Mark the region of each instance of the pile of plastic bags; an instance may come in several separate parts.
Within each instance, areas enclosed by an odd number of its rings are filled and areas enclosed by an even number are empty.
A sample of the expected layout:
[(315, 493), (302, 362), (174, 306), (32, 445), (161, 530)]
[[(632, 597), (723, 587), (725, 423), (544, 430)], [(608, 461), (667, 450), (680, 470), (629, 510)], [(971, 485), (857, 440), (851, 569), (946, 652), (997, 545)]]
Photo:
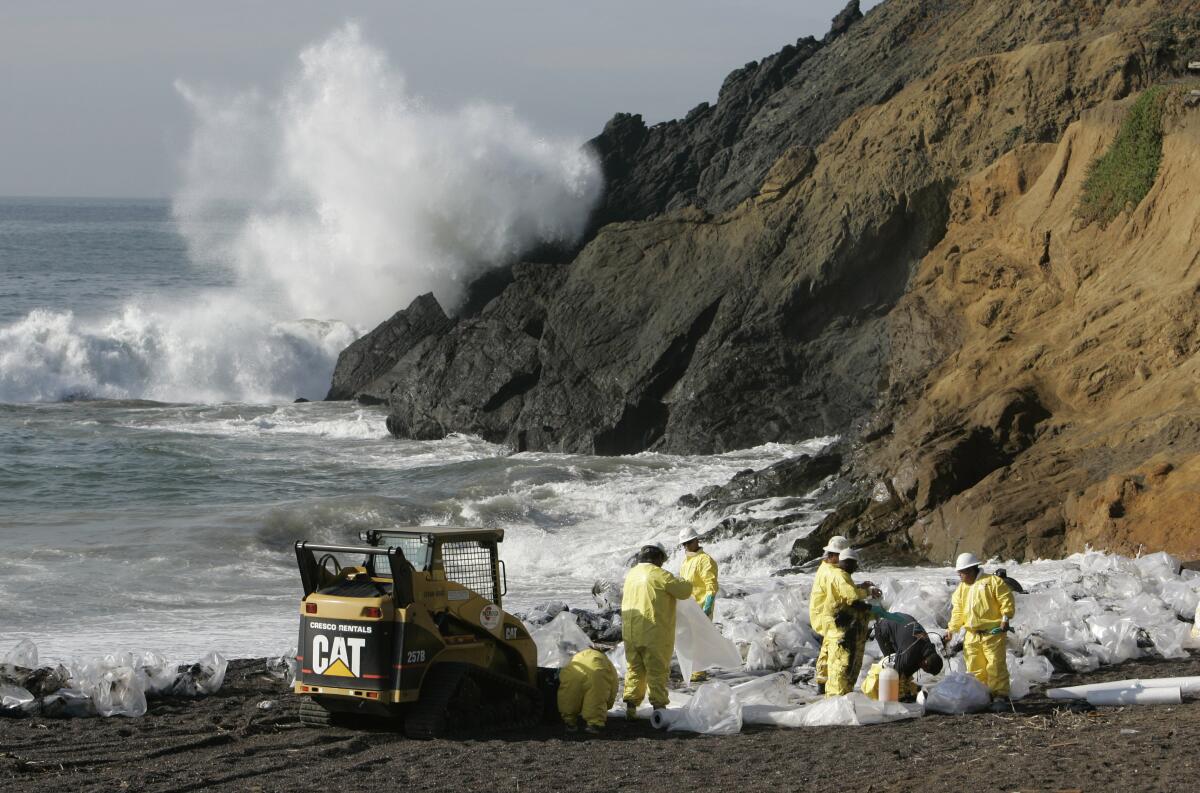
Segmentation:
[(228, 663), (219, 653), (211, 652), (194, 664), (176, 665), (154, 652), (136, 654), (128, 652), (74, 660), (69, 666), (40, 666), (37, 648), (30, 640), (23, 640), (0, 661), (0, 715), (17, 716), (40, 714), (53, 717), (118, 716), (140, 717), (147, 712), (147, 698), (171, 696), (197, 697), (215, 693), (223, 683)]
[[(1167, 658), (1184, 658), (1187, 649), (1200, 649), (1200, 636), (1192, 636), (1192, 624), (1200, 596), (1200, 573), (1181, 569), (1178, 561), (1165, 552), (1134, 558), (1087, 551), (1062, 560), (1008, 565), (1009, 573), (1025, 583), (1029, 594), (1016, 594), (1017, 613), (1009, 639), (1009, 665), (1013, 698), (1025, 697), (1035, 686), (1044, 685), (1055, 671), (1090, 671), (1102, 666), (1151, 655)], [(790, 670), (798, 680), (808, 676), (820, 646), (806, 618), (810, 579), (798, 577), (773, 581), (769, 588), (737, 600), (720, 600), (723, 635), (735, 642), (743, 653), (746, 670)], [(857, 578), (872, 578), (883, 592), (882, 605), (889, 611), (910, 614), (930, 631), (943, 631), (949, 622), (952, 592), (957, 584), (953, 570), (918, 568), (910, 570), (864, 571)], [(873, 641), (867, 647), (863, 674), (881, 654)], [(961, 656), (948, 665), (947, 671), (961, 671)], [(931, 685), (934, 679), (920, 674), (917, 681)]]
[(566, 666), (575, 654), (591, 646), (591, 639), (578, 625), (576, 615), (563, 609), (552, 620), (544, 625), (528, 628), (538, 648), (538, 667), (561, 668)]
[[(718, 623), (714, 626), (689, 599), (678, 603), (676, 657), (685, 682), (698, 670), (719, 669), (721, 679), (702, 684), (693, 693), (672, 690), (670, 707), (654, 717), (663, 728), (713, 734), (735, 731), (744, 723), (785, 726), (862, 725), (915, 717), (925, 712), (970, 713), (988, 705), (987, 689), (966, 673), (961, 655), (952, 655), (937, 678), (918, 671), (917, 682), (925, 688), (923, 704), (878, 703), (859, 693), (823, 700), (808, 686), (821, 643), (807, 620), (812, 575), (796, 575), (770, 579), (757, 591), (728, 592), (718, 600)], [(1017, 700), (1049, 682), (1055, 672), (1082, 672), (1144, 656), (1185, 658), (1187, 649), (1200, 648), (1200, 632), (1192, 629), (1200, 597), (1200, 573), (1186, 570), (1170, 554), (1156, 553), (1134, 559), (1087, 551), (1062, 560), (1007, 565), (1008, 572), (1024, 584), (1028, 594), (1016, 594), (1017, 614), (1007, 641), (1011, 696)], [(945, 567), (861, 571), (858, 580), (872, 579), (882, 590), (881, 604), (887, 611), (910, 614), (928, 630), (937, 644), (949, 621), (956, 575)], [(539, 649), (539, 665), (559, 667), (595, 639), (602, 618), (614, 639), (619, 639), (619, 613), (567, 612), (565, 603), (552, 603), (534, 610), (526, 618)], [(867, 646), (859, 682), (882, 653), (873, 640)], [(622, 677), (625, 673), (625, 649), (620, 643), (608, 654)], [(616, 587), (596, 585), (612, 608)], [(579, 625), (579, 614), (587, 615), (587, 624)]]

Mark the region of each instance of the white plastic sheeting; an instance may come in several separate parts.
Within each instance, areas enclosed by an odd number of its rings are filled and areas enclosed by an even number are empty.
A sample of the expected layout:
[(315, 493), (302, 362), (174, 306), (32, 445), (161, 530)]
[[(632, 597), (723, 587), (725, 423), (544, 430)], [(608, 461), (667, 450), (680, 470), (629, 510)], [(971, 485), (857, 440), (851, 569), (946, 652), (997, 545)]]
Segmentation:
[(716, 668), (733, 669), (742, 667), (742, 658), (735, 644), (724, 636), (706, 616), (695, 601), (689, 598), (678, 602), (676, 610), (676, 625), (675, 654), (685, 681), (690, 680), (693, 672)]
[(948, 675), (925, 694), (924, 703), (925, 711), (954, 715), (976, 712), (986, 709), (992, 700), (987, 687), (972, 675), (956, 672)]
[(591, 639), (578, 625), (576, 616), (568, 611), (561, 611), (547, 624), (529, 629), (531, 635), (538, 648), (538, 667), (562, 668), (569, 664), (572, 657), (577, 653), (591, 646)]
[(804, 706), (787, 708), (770, 705), (747, 705), (743, 707), (743, 722), (749, 724), (760, 724), (791, 728), (833, 726), (863, 726), (919, 717), (924, 713), (921, 705), (895, 702), (881, 702), (869, 698), (860, 692), (853, 692), (843, 696), (826, 698)]
[(767, 675), (735, 685), (731, 689), (743, 705), (765, 705), (786, 707), (791, 705), (792, 695), (791, 678), (789, 674), (780, 672)]
[(711, 681), (700, 686), (682, 709), (663, 709), (652, 711), (651, 723), (654, 728), (692, 732), (709, 735), (728, 735), (740, 733), (742, 726), (742, 704), (730, 686), (720, 681)]

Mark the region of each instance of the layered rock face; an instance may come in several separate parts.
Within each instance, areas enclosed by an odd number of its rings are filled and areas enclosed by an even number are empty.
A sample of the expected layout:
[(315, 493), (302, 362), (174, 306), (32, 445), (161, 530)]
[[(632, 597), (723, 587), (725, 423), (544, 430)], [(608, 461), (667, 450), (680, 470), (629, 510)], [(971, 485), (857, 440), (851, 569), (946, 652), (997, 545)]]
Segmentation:
[[(1188, 447), (1194, 433), (1183, 366), (1192, 355), (1196, 211), (1187, 176), (1191, 122), (1183, 110), (1172, 119), (1159, 183), (1140, 207), (1101, 231), (1073, 220), (1083, 173), (1115, 133), (1126, 99), (1152, 83), (1183, 74), (1196, 42), (1198, 2), (1063, 2), (888, 0), (860, 19), (853, 2), (824, 41), (807, 39), (729, 75), (714, 106), (700, 105), (683, 120), (647, 128), (637, 116), (617, 116), (594, 142), (609, 183), (585, 244), (568, 264), (520, 264), (452, 321), (425, 297), (346, 351), (330, 396), (388, 400), (392, 433), (422, 439), (462, 430), (518, 448), (618, 455), (648, 449), (701, 453), (834, 433), (859, 443), (846, 452), (847, 498), (825, 527), (940, 560), (958, 549), (1023, 556), (1097, 543), (1150, 541), (1147, 515), (1188, 504), (1189, 455), (1163, 452)], [(1172, 544), (1194, 534), (1178, 519), (1158, 531)]]

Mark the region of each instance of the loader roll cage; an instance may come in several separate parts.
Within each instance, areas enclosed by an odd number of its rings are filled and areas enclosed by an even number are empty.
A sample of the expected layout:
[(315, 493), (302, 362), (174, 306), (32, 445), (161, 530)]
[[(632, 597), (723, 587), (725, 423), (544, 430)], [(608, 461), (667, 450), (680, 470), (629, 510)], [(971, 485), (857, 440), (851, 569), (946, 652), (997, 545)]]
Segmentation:
[[(305, 598), (334, 581), (341, 570), (341, 566), (334, 554), (365, 556), (365, 567), (370, 578), (391, 578), (391, 594), (395, 608), (404, 608), (413, 602), (412, 566), (407, 560), (402, 548), (394, 546), (378, 547), (321, 544), (299, 541), (294, 544)], [(377, 571), (377, 560), (386, 556), (388, 572)], [(335, 569), (329, 570), (328, 563), (332, 559)]]
[(500, 606), (507, 591), (506, 566), (498, 557), (498, 542), (503, 539), (503, 530), (441, 527), (415, 527), (411, 529), (365, 531), (359, 537), (370, 546), (324, 545), (300, 541), (295, 545), (306, 597), (335, 578), (341, 566), (331, 571), (327, 569), (328, 557), (335, 553), (364, 556), (370, 578), (393, 579), (393, 597), (397, 607), (404, 607), (413, 601), (413, 575), (415, 571), (431, 572), (440, 567), (447, 581), (453, 581)]

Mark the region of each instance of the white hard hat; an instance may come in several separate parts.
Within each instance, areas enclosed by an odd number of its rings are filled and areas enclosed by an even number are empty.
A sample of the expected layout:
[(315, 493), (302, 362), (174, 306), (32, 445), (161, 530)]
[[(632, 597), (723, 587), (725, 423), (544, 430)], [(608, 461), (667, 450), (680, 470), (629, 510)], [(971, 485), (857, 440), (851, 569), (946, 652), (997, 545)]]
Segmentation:
[(840, 552), (840, 561), (851, 560), (858, 561), (860, 557), (858, 551), (852, 548), (847, 548)]
[(680, 531), (679, 536), (679, 545), (683, 545), (692, 540), (699, 540), (699, 535), (696, 530), (689, 528), (685, 528)]
[(829, 539), (828, 544), (822, 549), (826, 553), (836, 553), (840, 554), (850, 548), (850, 542), (846, 537), (839, 535), (835, 535)]
[(955, 570), (960, 571), (975, 567), (982, 565), (977, 557), (971, 553), (966, 552), (958, 555), (955, 566)]

